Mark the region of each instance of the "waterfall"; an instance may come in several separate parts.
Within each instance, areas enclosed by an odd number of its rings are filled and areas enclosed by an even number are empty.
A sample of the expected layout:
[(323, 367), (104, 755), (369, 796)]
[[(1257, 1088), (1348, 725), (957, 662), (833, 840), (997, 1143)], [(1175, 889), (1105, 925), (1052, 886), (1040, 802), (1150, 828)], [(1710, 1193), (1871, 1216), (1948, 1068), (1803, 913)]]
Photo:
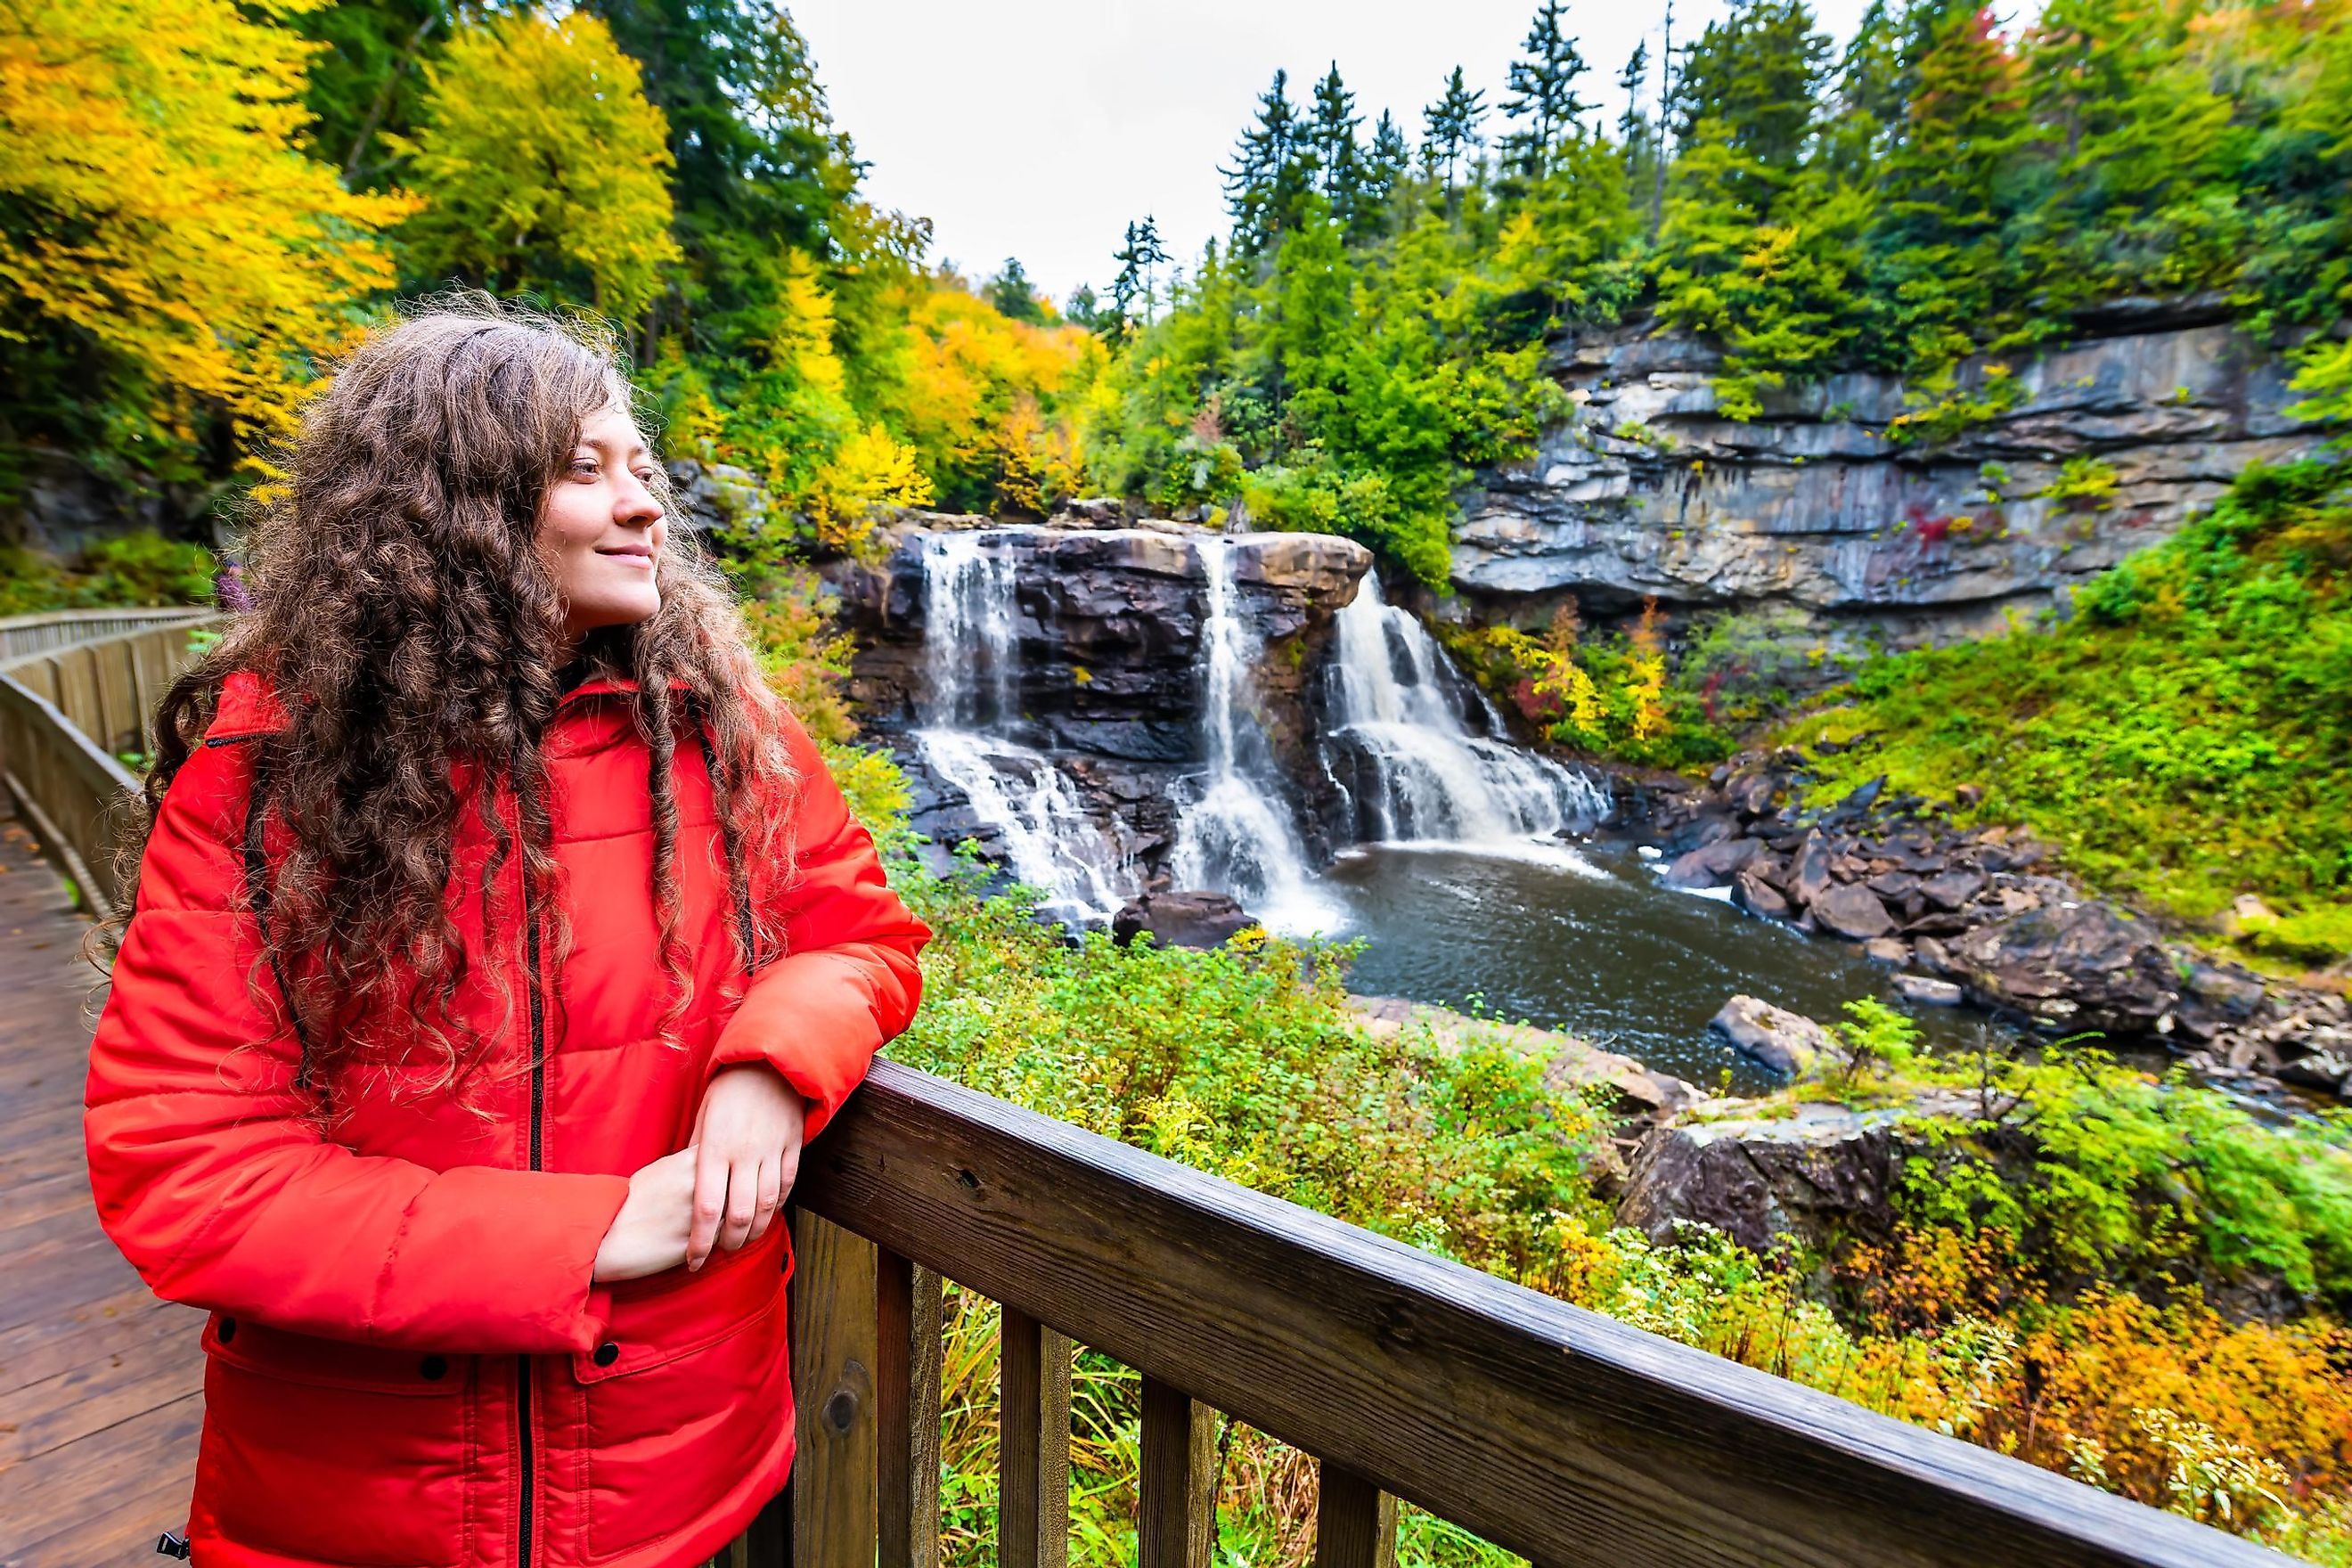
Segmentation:
[[(1337, 616), (1337, 662), (1333, 671), (1331, 726), (1325, 738), (1325, 756), (1336, 778), (1352, 771), (1358, 782), (1359, 831), (1387, 842), (1438, 842), (1497, 847), (1554, 837), (1565, 828), (1589, 825), (1605, 813), (1607, 803), (1597, 785), (1552, 762), (1495, 737), (1472, 733), (1463, 716), (1466, 688), (1424, 626), (1410, 613), (1384, 603), (1376, 575), (1367, 574), (1354, 599)], [(1482, 701), (1479, 711), (1490, 731), (1500, 726)], [(1349, 768), (1350, 752), (1364, 766)]]
[(1014, 877), (1045, 895), (1042, 907), (1050, 914), (1078, 922), (1108, 920), (1135, 889), (1135, 879), (1124, 855), (1087, 812), (1068, 777), (1046, 755), (1011, 741), (960, 730), (931, 728), (916, 732), (918, 753), (934, 775), (964, 793), (977, 816), (1000, 830)]
[(1045, 911), (1076, 924), (1107, 921), (1139, 887), (1139, 879), (1115, 830), (1089, 816), (1072, 780), (1051, 757), (1013, 738), (1019, 721), (1019, 647), (1015, 628), (1016, 563), (1008, 539), (1001, 531), (928, 534), (922, 541), (926, 693), (919, 706), (923, 726), (913, 736), (919, 758), (934, 777), (965, 795), (976, 817), (998, 829), (1014, 878), (1040, 892)]
[(1233, 895), (1273, 929), (1303, 932), (1332, 930), (1338, 922), (1334, 906), (1310, 888), (1305, 854), (1272, 756), (1253, 710), (1252, 671), (1261, 649), (1238, 608), (1230, 541), (1219, 538), (1199, 540), (1194, 550), (1205, 580), (1203, 703), (1201, 726), (1208, 768), (1180, 815), (1172, 873), (1178, 887), (1220, 890)]
[(929, 534), (923, 539), (922, 560), (925, 590), (926, 721), (937, 726), (967, 726), (991, 720), (1001, 728), (1017, 720), (1018, 645), (1014, 635), (1016, 567), (1004, 540), (981, 531)]

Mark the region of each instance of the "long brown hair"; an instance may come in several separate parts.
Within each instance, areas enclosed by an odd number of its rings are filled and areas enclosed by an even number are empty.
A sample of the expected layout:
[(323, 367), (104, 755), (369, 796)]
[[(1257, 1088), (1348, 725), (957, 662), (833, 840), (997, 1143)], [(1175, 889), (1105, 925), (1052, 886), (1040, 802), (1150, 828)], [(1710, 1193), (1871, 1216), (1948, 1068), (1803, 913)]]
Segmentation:
[[(582, 422), (606, 406), (634, 407), (616, 349), (603, 330), (470, 295), (437, 301), (367, 338), (308, 408), (278, 494), (253, 521), (244, 575), (253, 604), (162, 701), (156, 760), (145, 785), (145, 829), (215, 713), (230, 673), (256, 672), (285, 709), (285, 729), (256, 740), (253, 811), (278, 845), (247, 897), (266, 909), (263, 963), (280, 977), (307, 1085), (326, 1089), (321, 1068), (350, 1059), (437, 1058), (441, 1085), (461, 1081), (483, 1058), (485, 1035), (453, 1005), (470, 963), (447, 900), (460, 814), (473, 809), (492, 843), (482, 875), (483, 946), (493, 983), (512, 1006), (517, 935), (560, 967), (570, 936), (558, 882), (541, 743), (567, 680), (599, 673), (633, 678), (635, 726), (647, 745), (661, 965), (671, 984), (661, 1029), (672, 1036), (692, 990), (676, 868), (678, 821), (673, 771), (680, 736), (705, 748), (720, 824), (739, 958), (751, 970), (780, 946), (751, 886), (755, 869), (790, 864), (778, 804), (795, 784), (770, 694), (730, 592), (686, 531), (673, 526), (658, 568), (659, 612), (648, 622), (591, 633), (564, 664), (563, 604), (533, 544), (545, 496), (569, 465)], [(520, 932), (500, 872), (520, 854), (528, 901), (547, 916), (538, 931)], [(125, 854), (134, 868), (146, 833)]]

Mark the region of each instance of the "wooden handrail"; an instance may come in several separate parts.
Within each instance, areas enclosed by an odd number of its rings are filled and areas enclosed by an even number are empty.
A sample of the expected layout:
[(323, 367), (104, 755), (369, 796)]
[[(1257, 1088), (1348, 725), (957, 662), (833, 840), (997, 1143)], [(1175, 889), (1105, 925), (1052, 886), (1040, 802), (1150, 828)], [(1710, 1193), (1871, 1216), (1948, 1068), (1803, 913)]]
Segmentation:
[[(1324, 1463), (1318, 1563), (1370, 1568), (1391, 1548), (1392, 1494), (1543, 1565), (1785, 1564), (1813, 1568), (2010, 1564), (2230, 1568), (2289, 1561), (2252, 1543), (1681, 1345), (1396, 1242), (885, 1060), (803, 1159), (794, 1221), (803, 1258), (792, 1288), (801, 1444), (786, 1521), (768, 1532), (796, 1568), (881, 1563), (881, 1568), (928, 1568), (937, 1558), (938, 1376), (923, 1399), (923, 1335), (939, 1335), (938, 1275), (1005, 1305), (1003, 1564), (1060, 1563), (1065, 1542), (1038, 1534), (1055, 1520), (1055, 1451), (1066, 1453), (1065, 1335), (1137, 1368), (1145, 1378), (1142, 1568), (1197, 1568), (1206, 1552), (1199, 1406), (1223, 1410)], [(720, 1563), (782, 1568), (740, 1542)]]
[[(114, 861), (121, 834), (131, 822), (139, 783), (114, 755), (117, 751), (151, 751), (153, 711), (168, 684), (189, 662), (191, 634), (220, 618), (212, 611), (186, 609), (66, 612), (0, 621), (0, 784), (93, 913), (110, 915), (119, 897)], [(50, 634), (71, 634), (81, 640), (59, 642)]]

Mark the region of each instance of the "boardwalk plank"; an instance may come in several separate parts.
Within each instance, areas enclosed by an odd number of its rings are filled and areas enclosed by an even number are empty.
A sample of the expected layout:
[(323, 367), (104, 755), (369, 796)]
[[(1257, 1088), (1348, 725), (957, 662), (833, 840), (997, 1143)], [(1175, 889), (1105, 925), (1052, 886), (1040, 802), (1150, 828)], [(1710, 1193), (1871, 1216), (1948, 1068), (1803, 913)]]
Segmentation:
[(0, 1568), (110, 1568), (152, 1561), (155, 1536), (185, 1521), (202, 1411), (201, 1312), (155, 1300), (102, 1232), (89, 1194), (83, 1151), (81, 1094), (100, 977), (77, 955), (86, 925), (17, 823), (0, 818)]

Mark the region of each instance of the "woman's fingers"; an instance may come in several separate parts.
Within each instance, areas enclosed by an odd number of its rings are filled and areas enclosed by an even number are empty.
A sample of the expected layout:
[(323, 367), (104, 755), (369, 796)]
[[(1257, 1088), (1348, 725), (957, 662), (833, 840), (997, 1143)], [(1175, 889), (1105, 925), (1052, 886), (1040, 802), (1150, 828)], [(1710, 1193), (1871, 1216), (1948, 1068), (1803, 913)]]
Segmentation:
[(731, 1163), (726, 1152), (709, 1143), (700, 1146), (696, 1164), (696, 1177), (688, 1229), (686, 1264), (689, 1270), (699, 1269), (717, 1241), (728, 1202)]
[(762, 1237), (772, 1224), (781, 1201), (780, 1179), (781, 1172), (780, 1160), (771, 1158), (762, 1161), (759, 1169), (755, 1216), (747, 1241), (757, 1241)]
[(746, 1244), (759, 1213), (759, 1163), (755, 1156), (741, 1156), (730, 1165), (728, 1192), (723, 1222), (719, 1231), (718, 1245), (727, 1250), (737, 1250)]

